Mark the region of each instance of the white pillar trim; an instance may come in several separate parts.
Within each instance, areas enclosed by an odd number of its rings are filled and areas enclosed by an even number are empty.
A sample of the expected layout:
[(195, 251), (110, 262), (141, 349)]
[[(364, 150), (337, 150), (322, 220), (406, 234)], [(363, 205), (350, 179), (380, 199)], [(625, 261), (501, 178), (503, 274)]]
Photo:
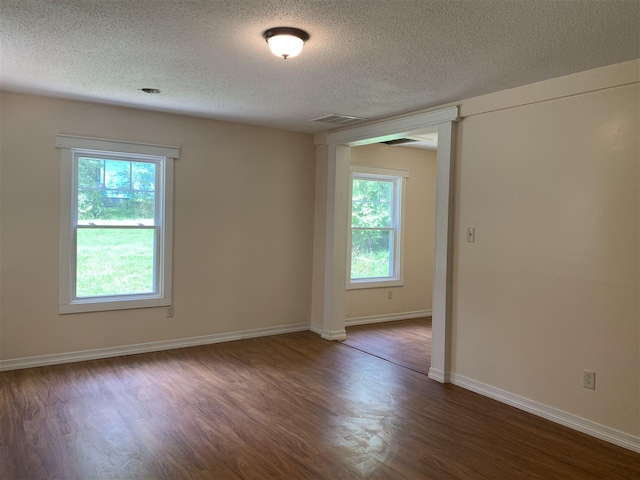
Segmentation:
[(452, 272), (453, 207), (453, 196), (454, 190), (453, 177), (453, 125), (451, 121), (438, 125), (437, 176), (436, 185), (435, 241), (433, 294), (432, 307), (432, 353), (429, 377), (448, 384), (450, 369), (451, 335), (451, 306)]
[[(424, 130), (430, 127), (436, 127), (443, 123), (458, 121), (458, 106), (453, 106), (447, 108), (390, 120), (384, 120), (371, 124), (330, 133), (326, 134), (325, 138), (326, 144), (357, 146), (384, 141), (402, 138), (420, 130)], [(318, 134), (315, 139), (320, 140), (322, 137)]]
[(350, 147), (344, 145), (328, 144), (328, 155), (326, 225), (324, 290), (322, 338), (329, 340), (346, 340), (345, 319), (345, 300), (347, 257), (348, 199), (349, 195), (350, 161), (351, 156)]

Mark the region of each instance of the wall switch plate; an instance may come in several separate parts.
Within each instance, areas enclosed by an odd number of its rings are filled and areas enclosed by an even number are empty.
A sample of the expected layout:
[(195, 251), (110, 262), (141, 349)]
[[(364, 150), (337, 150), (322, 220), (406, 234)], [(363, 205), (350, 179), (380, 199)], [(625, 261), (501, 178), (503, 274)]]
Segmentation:
[(171, 305), (167, 307), (166, 316), (166, 318), (173, 318), (174, 316), (174, 307), (175, 306)]
[(475, 243), (475, 228), (471, 227), (467, 228), (467, 242), (473, 243), (474, 241)]
[(595, 390), (596, 373), (593, 371), (584, 370), (583, 375), (583, 387), (588, 389)]
[(388, 299), (392, 299), (393, 297), (393, 290), (388, 290), (387, 297)]

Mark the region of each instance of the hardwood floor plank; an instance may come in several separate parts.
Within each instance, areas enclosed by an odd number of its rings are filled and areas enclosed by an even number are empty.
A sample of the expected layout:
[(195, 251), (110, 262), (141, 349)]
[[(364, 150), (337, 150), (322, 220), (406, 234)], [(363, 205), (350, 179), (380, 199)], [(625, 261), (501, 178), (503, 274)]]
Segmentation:
[(431, 362), (431, 317), (421, 318), (347, 327), (347, 339), (341, 343), (351, 347), (428, 375)]
[(640, 455), (581, 434), (452, 385), (437, 384), (424, 375), (346, 346), (322, 340), (310, 331), (192, 348), (0, 373), (0, 479), (268, 479), (534, 479), (635, 479), (640, 478)]

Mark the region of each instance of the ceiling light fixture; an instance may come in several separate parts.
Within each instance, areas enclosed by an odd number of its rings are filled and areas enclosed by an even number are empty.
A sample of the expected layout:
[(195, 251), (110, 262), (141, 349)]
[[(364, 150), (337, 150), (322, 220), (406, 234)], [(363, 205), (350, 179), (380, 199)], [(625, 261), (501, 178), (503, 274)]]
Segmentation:
[(302, 50), (304, 44), (311, 36), (305, 31), (300, 29), (289, 27), (275, 27), (267, 30), (263, 32), (263, 36), (267, 42), (272, 53), (277, 56), (282, 57), (285, 59), (297, 56)]

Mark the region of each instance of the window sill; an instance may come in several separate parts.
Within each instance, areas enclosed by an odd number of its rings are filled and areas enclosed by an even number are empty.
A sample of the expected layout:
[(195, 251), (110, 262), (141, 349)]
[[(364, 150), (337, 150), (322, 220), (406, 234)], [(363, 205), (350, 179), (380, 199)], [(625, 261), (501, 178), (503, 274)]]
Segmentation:
[(400, 287), (404, 285), (404, 279), (400, 279), (398, 280), (386, 280), (372, 281), (350, 282), (347, 283), (346, 290), (367, 289), (377, 288), (394, 287)]
[(65, 314), (82, 313), (104, 311), (155, 307), (171, 306), (171, 298), (163, 297), (157, 298), (136, 299), (126, 300), (103, 301), (80, 302), (69, 304), (59, 304), (59, 314)]

